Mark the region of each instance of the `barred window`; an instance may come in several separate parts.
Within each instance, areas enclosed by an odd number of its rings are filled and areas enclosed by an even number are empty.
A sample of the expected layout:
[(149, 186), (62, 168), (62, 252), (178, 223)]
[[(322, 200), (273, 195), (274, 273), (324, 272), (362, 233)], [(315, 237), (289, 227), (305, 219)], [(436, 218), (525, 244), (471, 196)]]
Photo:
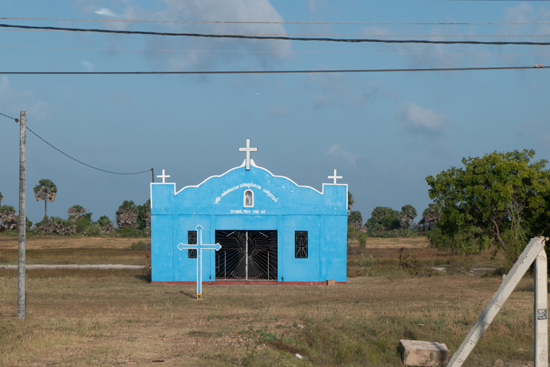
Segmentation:
[[(188, 231), (188, 244), (190, 245), (197, 244), (197, 231)], [(197, 258), (197, 249), (188, 249), (188, 258)]]
[(295, 231), (295, 258), (308, 258), (308, 232), (306, 231)]

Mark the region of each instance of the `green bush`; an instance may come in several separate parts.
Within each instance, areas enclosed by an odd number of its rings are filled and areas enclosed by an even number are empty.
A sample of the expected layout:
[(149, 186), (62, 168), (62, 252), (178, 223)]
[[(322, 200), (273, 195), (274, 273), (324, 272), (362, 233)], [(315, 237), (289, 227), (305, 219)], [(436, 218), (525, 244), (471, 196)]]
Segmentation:
[(129, 228), (116, 228), (115, 231), (115, 237), (120, 238), (135, 238), (146, 237), (143, 231), (141, 231), (137, 229)]
[(151, 242), (149, 241), (144, 241), (140, 240), (138, 241), (133, 243), (125, 249), (127, 250), (140, 251), (150, 251), (151, 249)]

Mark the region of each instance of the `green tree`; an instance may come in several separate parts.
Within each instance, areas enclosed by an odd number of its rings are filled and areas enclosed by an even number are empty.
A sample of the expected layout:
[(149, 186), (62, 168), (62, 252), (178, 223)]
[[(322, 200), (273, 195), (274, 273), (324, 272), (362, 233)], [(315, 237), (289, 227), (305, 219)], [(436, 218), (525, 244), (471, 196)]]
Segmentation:
[(148, 199), (143, 205), (137, 206), (138, 214), (137, 221), (137, 228), (141, 230), (146, 230), (150, 228), (151, 224), (150, 203), (150, 199)]
[(527, 242), (525, 236), (527, 223), (523, 221), (526, 215), (535, 216), (544, 213), (547, 204), (545, 198), (550, 182), (549, 172), (545, 168), (546, 160), (531, 161), (536, 153), (532, 150), (515, 151), (506, 153), (494, 152), (479, 158), (464, 158), (462, 162), (465, 168), (452, 168), (442, 172), (435, 177), (430, 176), (425, 179), (430, 187), (429, 193), (430, 197), (443, 205), (440, 226), (445, 234), (452, 235), (469, 228), (475, 228), (482, 235), (493, 239), (505, 252), (509, 264), (515, 260)]
[(438, 203), (430, 203), (427, 208), (423, 211), (422, 216), (422, 221), (418, 224), (422, 224), (425, 230), (434, 230), (435, 226), (439, 221), (441, 217), (441, 205)]
[(365, 224), (365, 226), (375, 233), (378, 232), (387, 231), (395, 229), (399, 229), (401, 227), (400, 220), (400, 212), (399, 212), (388, 207), (375, 207), (371, 213), (371, 218), (369, 218)]
[(348, 216), (348, 226), (352, 226), (356, 229), (359, 230), (363, 225), (363, 221), (362, 216), (360, 211), (351, 211)]
[(127, 228), (136, 229), (137, 227), (138, 209), (135, 205), (133, 201), (124, 201), (122, 205), (118, 209), (116, 213), (117, 219), (117, 226), (120, 228)]
[(41, 200), (45, 200), (45, 217), (47, 217), (47, 201), (53, 202), (55, 200), (57, 192), (57, 188), (55, 184), (51, 180), (47, 179), (40, 179), (39, 184), (34, 187), (34, 191), (35, 195), (37, 201)]
[(414, 219), (417, 215), (417, 212), (415, 208), (411, 205), (407, 204), (401, 208), (401, 212), (400, 215), (402, 223), (403, 223), (401, 227), (410, 229), (410, 228), (414, 227), (415, 224)]
[(354, 205), (354, 201), (353, 196), (348, 190), (348, 211), (352, 209), (350, 208)]

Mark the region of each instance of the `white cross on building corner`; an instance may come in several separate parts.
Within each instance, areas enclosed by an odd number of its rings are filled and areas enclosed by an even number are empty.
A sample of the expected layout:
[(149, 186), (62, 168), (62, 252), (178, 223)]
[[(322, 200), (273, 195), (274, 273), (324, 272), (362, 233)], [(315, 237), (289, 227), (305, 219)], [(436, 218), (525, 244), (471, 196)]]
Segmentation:
[(337, 185), (337, 179), (341, 179), (344, 177), (342, 176), (337, 176), (337, 171), (338, 170), (334, 169), (334, 174), (333, 176), (329, 176), (327, 177), (334, 180), (333, 184)]

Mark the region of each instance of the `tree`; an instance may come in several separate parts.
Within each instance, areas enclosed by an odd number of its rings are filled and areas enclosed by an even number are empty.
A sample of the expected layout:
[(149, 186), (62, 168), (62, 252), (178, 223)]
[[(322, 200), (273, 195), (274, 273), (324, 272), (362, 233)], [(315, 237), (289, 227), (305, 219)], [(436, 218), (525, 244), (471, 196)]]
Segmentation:
[(360, 211), (351, 211), (348, 217), (348, 226), (352, 226), (357, 230), (359, 230), (363, 225), (363, 220)]
[(34, 187), (34, 191), (35, 195), (37, 201), (41, 200), (45, 200), (45, 217), (47, 217), (47, 201), (53, 202), (55, 200), (57, 192), (57, 188), (55, 184), (51, 180), (47, 179), (40, 179), (39, 184)]
[(410, 229), (410, 228), (414, 227), (415, 224), (414, 219), (417, 215), (417, 212), (415, 208), (411, 205), (406, 205), (401, 208), (401, 212), (400, 215), (402, 223), (403, 223), (401, 227)]
[(116, 213), (117, 219), (117, 226), (120, 228), (128, 228), (135, 229), (137, 228), (138, 208), (135, 206), (133, 201), (124, 201), (122, 205), (118, 209)]
[(348, 211), (352, 209), (351, 208), (354, 204), (354, 200), (352, 195), (348, 190)]
[(536, 153), (532, 150), (515, 151), (506, 153), (494, 152), (479, 158), (462, 158), (463, 168), (452, 168), (442, 172), (435, 177), (430, 176), (425, 179), (430, 187), (429, 193), (430, 197), (443, 205), (441, 219), (444, 224), (441, 229), (450, 234), (469, 228), (475, 228), (479, 233), (492, 239), (504, 250), (509, 261), (514, 261), (527, 242), (524, 237), (526, 228), (523, 220), (526, 215), (534, 216), (544, 213), (547, 204), (545, 199), (550, 182), (550, 173), (544, 169), (547, 161), (543, 160), (531, 162)]
[(388, 207), (375, 207), (371, 213), (371, 218), (369, 218), (365, 224), (365, 227), (368, 227), (371, 231), (376, 232), (380, 232), (387, 231), (395, 229), (399, 229), (401, 227), (400, 220), (400, 214), (399, 212)]
[(70, 220), (74, 222), (75, 222), (82, 217), (83, 217), (86, 212), (86, 209), (81, 206), (77, 204), (68, 209), (69, 219)]
[(3, 197), (1, 193), (0, 192), (0, 206), (1, 208), (1, 204)]
[(13, 230), (17, 229), (18, 223), (16, 212), (15, 208), (9, 205), (5, 205), (0, 208), (0, 230)]
[(423, 211), (422, 216), (421, 224), (422, 224), (425, 230), (434, 230), (435, 226), (439, 221), (441, 217), (441, 205), (438, 203), (430, 203), (427, 208)]

